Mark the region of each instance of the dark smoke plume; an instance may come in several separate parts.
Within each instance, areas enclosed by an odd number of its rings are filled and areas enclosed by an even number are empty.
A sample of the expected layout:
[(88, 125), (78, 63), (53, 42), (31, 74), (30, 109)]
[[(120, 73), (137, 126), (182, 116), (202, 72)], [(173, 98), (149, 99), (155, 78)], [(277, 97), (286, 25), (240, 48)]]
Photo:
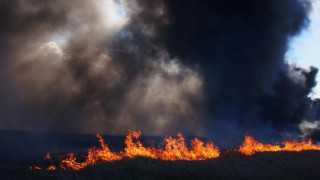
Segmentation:
[[(290, 0), (268, 0), (256, 1), (252, 0), (240, 1), (231, 0), (223, 1), (216, 0), (214, 1), (166, 1), (167, 9), (171, 23), (166, 27), (159, 30), (171, 55), (178, 57), (186, 64), (199, 66), (204, 76), (204, 81), (208, 118), (211, 127), (219, 126), (212, 129), (227, 129), (227, 135), (231, 131), (240, 135), (248, 131), (267, 132), (270, 126), (274, 134), (274, 127), (276, 131), (298, 131), (298, 125), (309, 116), (310, 112), (315, 110), (310, 105), (314, 102), (308, 95), (316, 84), (315, 77), (318, 70), (314, 67), (304, 69), (291, 64), (284, 60), (285, 53), (288, 48), (288, 42), (309, 24), (308, 13), (311, 9), (311, 5), (309, 1), (298, 0), (294, 1)], [(216, 135), (224, 132), (219, 131)]]
[(1, 70), (0, 85), (1, 111), (0, 120), (2, 128), (31, 129), (85, 133), (120, 133), (124, 128), (141, 129), (150, 134), (173, 133), (177, 131), (183, 131), (196, 135), (209, 135), (228, 140), (239, 137), (248, 132), (264, 135), (311, 135), (319, 129), (319, 101), (308, 96), (316, 84), (315, 79), (318, 69), (314, 67), (304, 68), (284, 60), (289, 41), (309, 25), (308, 14), (311, 10), (311, 2), (306, 0), (210, 0), (205, 1), (189, 0), (158, 0), (150, 1), (146, 0), (128, 1), (124, 0), (66, 1), (52, 1), (14, 0), (0, 3), (1, 22), (0, 31)]

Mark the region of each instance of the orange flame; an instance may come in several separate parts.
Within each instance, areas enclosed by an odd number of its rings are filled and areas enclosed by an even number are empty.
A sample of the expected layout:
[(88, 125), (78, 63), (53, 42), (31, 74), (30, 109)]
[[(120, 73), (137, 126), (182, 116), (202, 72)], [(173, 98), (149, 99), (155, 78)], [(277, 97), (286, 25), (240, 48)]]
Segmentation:
[[(70, 169), (79, 171), (88, 166), (93, 165), (100, 161), (109, 162), (120, 160), (126, 158), (134, 158), (138, 156), (146, 157), (154, 159), (159, 159), (168, 161), (183, 160), (203, 160), (216, 158), (220, 156), (220, 149), (210, 141), (205, 144), (197, 138), (191, 139), (191, 148), (188, 148), (182, 133), (177, 133), (177, 137), (175, 138), (168, 136), (164, 138), (164, 148), (155, 148), (154, 146), (146, 147), (138, 140), (141, 135), (141, 131), (130, 131), (130, 129), (125, 141), (125, 147), (124, 151), (116, 152), (112, 152), (108, 146), (100, 135), (96, 135), (100, 143), (100, 147), (91, 147), (88, 151), (87, 155), (84, 157), (84, 161), (77, 161), (76, 155), (73, 153), (68, 154), (60, 157), (61, 161), (60, 162), (59, 167), (64, 170)], [(255, 154), (257, 152), (295, 151), (320, 150), (320, 145), (316, 145), (312, 143), (311, 138), (307, 141), (303, 140), (301, 142), (293, 141), (285, 141), (278, 145), (264, 144), (255, 140), (252, 136), (245, 136), (245, 139), (243, 143), (236, 151), (248, 156)], [(30, 166), (29, 168), (33, 170), (41, 170), (42, 168), (38, 166)], [(52, 165), (45, 169), (48, 170), (57, 170), (56, 166)], [(52, 159), (49, 153), (43, 159)], [(228, 153), (231, 150), (227, 150)]]
[(42, 168), (38, 166), (29, 166), (29, 169), (34, 170), (41, 170)]
[(281, 143), (283, 146), (278, 145), (264, 144), (261, 143), (255, 140), (253, 137), (249, 136), (245, 136), (245, 139), (243, 143), (239, 148), (240, 149), (236, 151), (242, 152), (241, 153), (249, 156), (254, 154), (257, 152), (267, 152), (286, 151), (295, 151), (300, 152), (298, 151), (315, 150), (320, 150), (320, 145), (316, 145), (312, 143), (311, 139), (310, 138), (307, 142), (303, 139), (302, 142), (292, 141), (285, 141)]
[(160, 159), (173, 161), (174, 160), (203, 160), (208, 159), (215, 158), (219, 157), (220, 153), (219, 148), (215, 146), (214, 145), (211, 141), (209, 142), (204, 146), (203, 142), (196, 138), (192, 139), (191, 142), (191, 150), (188, 149), (186, 145), (185, 140), (182, 135), (183, 134), (179, 133), (177, 134), (178, 138), (172, 138), (171, 136), (164, 138), (166, 145), (164, 150), (160, 149), (159, 148), (158, 153), (157, 155)]
[[(125, 151), (122, 155), (126, 156), (130, 158), (135, 158), (133, 157), (140, 156), (147, 157), (157, 159), (157, 149), (156, 149), (153, 147), (144, 147), (140, 141), (137, 139), (140, 137), (141, 133), (140, 131), (130, 131), (129, 129), (129, 133), (126, 137), (125, 143), (126, 145)], [(138, 141), (134, 142), (133, 143), (133, 139), (135, 139)]]
[(52, 171), (56, 170), (57, 169), (56, 166), (52, 165), (50, 165), (47, 169), (47, 170)]
[(50, 155), (50, 153), (47, 153), (45, 157), (43, 158), (46, 159), (52, 159)]
[(110, 151), (109, 147), (104, 143), (104, 141), (100, 135), (96, 135), (100, 142), (101, 146), (101, 148), (99, 148), (93, 147), (89, 149), (88, 154), (84, 162), (77, 162), (74, 153), (71, 153), (66, 156), (68, 156), (67, 158), (62, 160), (60, 164), (60, 167), (65, 170), (68, 168), (70, 168), (74, 170), (80, 170), (89, 165), (94, 165), (97, 161), (102, 160), (100, 161), (105, 161), (109, 162), (117, 160), (121, 160), (123, 158), (118, 154)]
[[(124, 151), (116, 152), (112, 152), (108, 146), (100, 135), (96, 135), (100, 142), (101, 147), (93, 147), (89, 149), (84, 161), (80, 162), (76, 160), (76, 155), (73, 153), (68, 154), (66, 158), (62, 159), (60, 163), (60, 168), (64, 170), (70, 169), (75, 170), (80, 170), (84, 168), (89, 165), (93, 165), (100, 161), (110, 162), (127, 158), (133, 158), (139, 156), (170, 161), (179, 160), (203, 160), (207, 159), (216, 158), (220, 156), (219, 148), (214, 145), (211, 141), (205, 144), (197, 138), (191, 139), (191, 149), (188, 148), (183, 137), (181, 133), (177, 133), (178, 138), (172, 138), (171, 136), (164, 138), (165, 148), (145, 147), (142, 144), (139, 140), (141, 133), (140, 131), (130, 131), (129, 129), (129, 133), (126, 137), (125, 143), (126, 145)], [(52, 165), (47, 168), (47, 170), (56, 170), (55, 166)]]

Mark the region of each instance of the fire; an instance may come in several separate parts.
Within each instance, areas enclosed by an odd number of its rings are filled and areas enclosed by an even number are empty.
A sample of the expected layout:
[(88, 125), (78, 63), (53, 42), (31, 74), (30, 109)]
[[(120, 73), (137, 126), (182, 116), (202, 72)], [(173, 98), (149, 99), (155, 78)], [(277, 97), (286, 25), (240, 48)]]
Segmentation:
[(52, 159), (50, 155), (50, 153), (47, 153), (45, 157), (43, 158), (46, 159)]
[(47, 170), (52, 171), (56, 170), (57, 169), (56, 166), (52, 165), (50, 165), (47, 169)]
[(182, 135), (183, 134), (179, 133), (177, 134), (178, 138), (173, 138), (170, 136), (166, 138), (165, 137), (165, 141), (166, 145), (164, 150), (160, 149), (159, 148), (158, 154), (157, 154), (160, 159), (165, 160), (201, 160), (210, 159), (219, 157), (220, 153), (219, 148), (215, 146), (214, 145), (211, 141), (209, 142), (204, 146), (203, 142), (196, 138), (192, 139), (191, 142), (191, 150), (188, 149), (186, 145), (185, 140)]
[(316, 145), (312, 143), (311, 139), (307, 140), (309, 141), (302, 140), (300, 143), (296, 141), (287, 141), (281, 142), (282, 146), (279, 145), (263, 144), (255, 140), (253, 137), (249, 136), (245, 136), (245, 138), (244, 143), (240, 146), (238, 151), (244, 154), (249, 156), (254, 154), (257, 152), (268, 152), (287, 151), (295, 151), (297, 152), (311, 150), (320, 150), (320, 145)]
[(79, 162), (75, 161), (77, 160), (74, 153), (71, 153), (67, 155), (68, 157), (62, 160), (59, 167), (65, 170), (68, 168), (75, 170), (80, 170), (89, 165), (93, 165), (99, 161), (99, 160), (102, 161), (111, 162), (117, 160), (121, 160), (122, 158), (120, 155), (120, 154), (112, 152), (111, 151), (104, 141), (100, 135), (96, 135), (100, 142), (101, 146), (100, 148), (94, 147), (90, 148), (87, 156), (83, 162)]
[(29, 166), (29, 169), (34, 170), (41, 170), (42, 168), (38, 166)]
[[(164, 147), (154, 147), (153, 145), (146, 147), (138, 140), (141, 135), (141, 131), (130, 131), (130, 129), (125, 141), (126, 146), (123, 151), (115, 152), (112, 151), (100, 135), (96, 135), (100, 143), (100, 147), (93, 147), (89, 148), (88, 153), (84, 156), (82, 156), (81, 161), (77, 159), (78, 155), (71, 153), (60, 157), (59, 168), (63, 170), (71, 169), (78, 171), (88, 166), (96, 164), (98, 162), (111, 162), (121, 160), (127, 158), (134, 158), (138, 156), (168, 161), (183, 160), (191, 161), (196, 160), (202, 160), (218, 158), (220, 155), (220, 151), (218, 147), (214, 145), (212, 141), (207, 142), (206, 144), (197, 138), (191, 139), (191, 148), (188, 148), (185, 139), (181, 133), (177, 133), (177, 137), (166, 136), (163, 141)], [(273, 145), (269, 144), (264, 144), (255, 140), (252, 136), (245, 136), (245, 139), (243, 143), (236, 151), (248, 156), (255, 154), (257, 152), (293, 151), (320, 150), (320, 145), (316, 145), (312, 143), (311, 138), (307, 141), (303, 140), (301, 142), (293, 141), (285, 141), (280, 144)], [(52, 165), (43, 169), (50, 170), (57, 170), (58, 166)], [(40, 170), (44, 168), (37, 166), (30, 166), (29, 168), (33, 170)], [(53, 160), (49, 153), (43, 158)], [(228, 153), (231, 150), (227, 150)]]
[[(129, 129), (129, 133), (126, 137), (125, 143), (126, 145), (125, 151), (122, 155), (132, 158), (139, 156), (147, 157), (157, 159), (157, 149), (153, 147), (144, 147), (140, 141), (137, 139), (140, 137), (141, 133), (140, 131), (130, 131)], [(134, 142), (133, 143), (133, 139), (135, 139), (138, 141)]]
[[(157, 148), (153, 146), (145, 147), (139, 140), (141, 133), (140, 131), (130, 131), (130, 129), (125, 141), (125, 147), (124, 151), (116, 152), (112, 152), (108, 146), (100, 135), (96, 135), (100, 143), (100, 147), (92, 147), (88, 150), (88, 154), (84, 157), (84, 161), (77, 161), (76, 155), (73, 153), (67, 154), (60, 162), (60, 168), (64, 170), (70, 169), (75, 170), (80, 170), (90, 165), (93, 165), (100, 161), (109, 162), (120, 160), (126, 158), (134, 158), (139, 156), (170, 161), (179, 160), (202, 160), (216, 158), (220, 156), (220, 151), (218, 147), (214, 145), (211, 141), (205, 144), (197, 138), (191, 139), (191, 149), (188, 148), (182, 134), (178, 133), (176, 138), (169, 136), (164, 138), (164, 142), (165, 146), (163, 150), (161, 147)], [(56, 166), (52, 165), (47, 168), (47, 170), (57, 170)], [(46, 157), (46, 159), (51, 158), (49, 153)]]

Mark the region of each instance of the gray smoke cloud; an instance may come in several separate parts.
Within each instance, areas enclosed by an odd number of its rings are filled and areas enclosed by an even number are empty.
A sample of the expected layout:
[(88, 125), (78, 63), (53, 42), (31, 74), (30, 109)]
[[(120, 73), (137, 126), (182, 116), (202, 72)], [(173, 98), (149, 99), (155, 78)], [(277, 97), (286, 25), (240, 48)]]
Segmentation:
[[(201, 74), (192, 68), (184, 66), (178, 58), (170, 58), (164, 47), (158, 46), (149, 40), (154, 34), (151, 26), (147, 26), (136, 18), (144, 9), (134, 2), (106, 0), (86, 1), (44, 1), (38, 2), (30, 0), (20, 1), (1, 2), (3, 22), (7, 22), (2, 29), (3, 41), (3, 50), (7, 48), (11, 52), (2, 52), (7, 56), (4, 60), (6, 75), (11, 78), (12, 87), (5, 87), (5, 79), (1, 81), (2, 88), (15, 92), (16, 99), (9, 98), (1, 103), (2, 107), (12, 100), (13, 107), (4, 107), (2, 115), (9, 108), (12, 112), (1, 118), (1, 128), (9, 128), (43, 130), (85, 133), (107, 133), (112, 134), (125, 133), (127, 129), (139, 129), (144, 130), (146, 134), (160, 135), (166, 133), (173, 133), (179, 130), (200, 135), (204, 133), (201, 117), (201, 103), (203, 99), (202, 87), (203, 83)], [(155, 14), (162, 15), (159, 9)]]
[(319, 128), (319, 106), (316, 100), (308, 96), (316, 84), (315, 79), (318, 69), (314, 67), (304, 68), (284, 60), (284, 55), (288, 47), (288, 42), (309, 25), (308, 13), (312, 10), (311, 2), (306, 0), (255, 0), (199, 1), (194, 0), (182, 1), (156, 0), (152, 1), (142, 0), (131, 1), (127, 0), (57, 1), (12, 0), (0, 2), (1, 25), (0, 50), (1, 65), (0, 90), (0, 128), (24, 129), (81, 133), (105, 133), (114, 134), (125, 133), (127, 129), (141, 129), (146, 134), (159, 135), (181, 131), (200, 136), (211, 135), (232, 143), (246, 132), (263, 136), (312, 136)]

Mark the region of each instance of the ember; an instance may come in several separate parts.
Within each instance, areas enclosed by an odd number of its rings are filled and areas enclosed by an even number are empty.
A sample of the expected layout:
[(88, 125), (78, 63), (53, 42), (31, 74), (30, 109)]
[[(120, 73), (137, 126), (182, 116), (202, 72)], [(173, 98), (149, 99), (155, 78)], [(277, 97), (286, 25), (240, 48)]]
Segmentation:
[(41, 170), (42, 168), (38, 166), (30, 166), (29, 169), (34, 170)]
[(47, 169), (47, 170), (52, 171), (56, 170), (57, 169), (56, 166), (52, 165), (50, 165)]
[(52, 159), (50, 155), (50, 153), (47, 153), (45, 157), (43, 158), (46, 159)]

